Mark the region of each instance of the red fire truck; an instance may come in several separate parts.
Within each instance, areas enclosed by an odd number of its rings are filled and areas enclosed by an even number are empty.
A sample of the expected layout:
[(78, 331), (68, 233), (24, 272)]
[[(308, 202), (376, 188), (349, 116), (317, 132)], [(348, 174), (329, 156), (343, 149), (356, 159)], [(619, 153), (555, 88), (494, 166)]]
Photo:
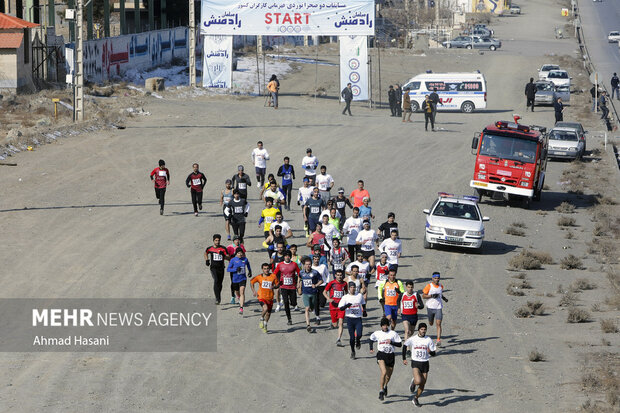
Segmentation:
[(473, 178), (470, 183), (471, 187), (475, 188), (475, 193), (481, 200), (483, 196), (488, 196), (493, 199), (514, 198), (522, 198), (527, 208), (533, 200), (539, 201), (543, 187), (547, 162), (548, 136), (544, 127), (522, 125), (518, 123), (520, 116), (514, 115), (514, 122), (500, 121), (488, 126), (480, 133), (475, 134), (472, 143), (472, 154), (475, 149), (476, 159)]

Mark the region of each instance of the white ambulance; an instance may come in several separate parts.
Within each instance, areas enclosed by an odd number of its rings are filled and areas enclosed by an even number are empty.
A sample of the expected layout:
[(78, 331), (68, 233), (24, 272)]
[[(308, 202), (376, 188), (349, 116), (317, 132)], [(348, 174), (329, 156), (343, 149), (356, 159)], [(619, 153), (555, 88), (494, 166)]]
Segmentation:
[(441, 103), (437, 105), (437, 110), (459, 110), (465, 113), (470, 113), (476, 110), (486, 108), (487, 98), (487, 94), (486, 81), (484, 75), (478, 72), (468, 73), (426, 73), (420, 74), (410, 79), (403, 87), (403, 94), (408, 87), (413, 112), (420, 110), (426, 95), (431, 94), (436, 87)]

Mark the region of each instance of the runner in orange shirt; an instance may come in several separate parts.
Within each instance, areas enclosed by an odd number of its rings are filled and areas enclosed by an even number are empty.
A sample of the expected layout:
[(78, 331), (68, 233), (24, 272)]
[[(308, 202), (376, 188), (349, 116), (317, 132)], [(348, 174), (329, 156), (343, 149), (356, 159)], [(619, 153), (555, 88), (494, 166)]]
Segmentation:
[[(273, 305), (274, 289), (280, 288), (279, 287), (277, 276), (270, 272), (270, 265), (267, 263), (263, 263), (261, 267), (262, 269), (262, 274), (253, 277), (250, 282), (253, 295), (258, 298), (262, 306), (261, 318), (258, 326), (266, 333), (268, 332), (267, 328), (267, 324), (269, 320)], [(253, 284), (260, 283), (259, 287), (257, 292)]]
[(368, 201), (370, 202), (371, 201), (370, 196), (368, 191), (364, 189), (364, 181), (359, 179), (358, 184), (358, 189), (352, 191), (350, 195), (350, 200), (353, 202), (354, 206), (359, 208), (363, 205), (363, 201), (364, 197), (368, 197)]

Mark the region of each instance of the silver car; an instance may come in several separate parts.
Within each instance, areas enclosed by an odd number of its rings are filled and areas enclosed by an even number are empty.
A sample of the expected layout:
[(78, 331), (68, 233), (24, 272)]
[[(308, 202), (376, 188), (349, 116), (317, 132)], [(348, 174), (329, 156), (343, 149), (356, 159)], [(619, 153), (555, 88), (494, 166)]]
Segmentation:
[(562, 128), (574, 129), (579, 137), (580, 140), (583, 141), (584, 147), (584, 153), (587, 145), (586, 138), (587, 130), (584, 130), (582, 123), (576, 122), (563, 121), (561, 122), (556, 122), (555, 127)]
[(472, 48), (481, 49), (488, 49), (493, 51), (501, 47), (501, 41), (487, 37), (483, 38), (475, 36), (459, 36), (451, 40), (443, 42), (443, 45), (447, 48), (459, 48), (474, 49)]
[(537, 89), (534, 101), (535, 105), (552, 105), (554, 101), (561, 97), (564, 104), (570, 101), (570, 93), (569, 86), (556, 86), (550, 81), (540, 81), (535, 82), (536, 89)]
[(445, 41), (442, 43), (444, 47), (449, 48), (467, 48), (471, 49), (473, 44), (477, 37), (468, 36), (458, 36), (448, 41)]
[(580, 140), (575, 128), (555, 127), (549, 132), (548, 155), (549, 158), (571, 159), (581, 159), (585, 151), (585, 141)]

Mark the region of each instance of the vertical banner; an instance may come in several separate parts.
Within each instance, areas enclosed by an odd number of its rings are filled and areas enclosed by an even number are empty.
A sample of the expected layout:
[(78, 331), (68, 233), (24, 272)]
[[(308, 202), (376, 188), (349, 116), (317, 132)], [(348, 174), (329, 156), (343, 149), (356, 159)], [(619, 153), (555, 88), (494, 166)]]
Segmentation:
[(203, 68), (202, 73), (203, 87), (220, 88), (231, 88), (232, 84), (232, 65), (233, 39), (233, 35), (208, 35), (204, 36), (203, 49)]
[[(367, 36), (339, 36), (340, 48), (340, 90), (344, 89), (348, 83), (352, 83), (353, 101), (369, 100), (368, 89), (368, 67)], [(340, 98), (342, 102), (342, 96)]]

